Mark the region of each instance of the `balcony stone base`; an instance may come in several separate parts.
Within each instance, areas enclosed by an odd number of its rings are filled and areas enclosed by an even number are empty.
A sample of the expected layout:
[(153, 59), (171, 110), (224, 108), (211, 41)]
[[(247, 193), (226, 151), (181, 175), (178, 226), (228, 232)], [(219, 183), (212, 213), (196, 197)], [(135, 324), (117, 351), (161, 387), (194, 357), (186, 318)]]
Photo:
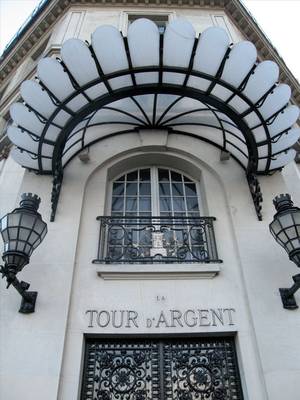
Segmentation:
[(220, 264), (186, 264), (153, 264), (147, 265), (143, 264), (127, 265), (97, 265), (97, 275), (105, 280), (146, 280), (179, 279), (209, 279), (215, 277), (220, 271)]

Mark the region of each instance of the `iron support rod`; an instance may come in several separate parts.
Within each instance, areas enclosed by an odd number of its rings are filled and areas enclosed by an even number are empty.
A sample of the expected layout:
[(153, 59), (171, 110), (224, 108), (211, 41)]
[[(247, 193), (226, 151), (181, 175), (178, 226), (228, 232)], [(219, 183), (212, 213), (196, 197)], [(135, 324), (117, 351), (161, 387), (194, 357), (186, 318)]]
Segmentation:
[(289, 288), (280, 288), (279, 290), (284, 308), (289, 309), (297, 309), (298, 307), (294, 295), (296, 291), (300, 288), (300, 274), (296, 274), (298, 275), (293, 276), (294, 284)]
[(18, 292), (22, 298), (21, 305), (19, 311), (21, 313), (27, 314), (35, 312), (35, 305), (38, 292), (32, 291), (28, 291), (30, 284), (23, 281), (19, 281), (14, 273), (8, 270), (7, 266), (1, 266), (0, 271), (2, 274), (2, 278), (6, 277), (7, 285), (7, 289), (11, 284)]

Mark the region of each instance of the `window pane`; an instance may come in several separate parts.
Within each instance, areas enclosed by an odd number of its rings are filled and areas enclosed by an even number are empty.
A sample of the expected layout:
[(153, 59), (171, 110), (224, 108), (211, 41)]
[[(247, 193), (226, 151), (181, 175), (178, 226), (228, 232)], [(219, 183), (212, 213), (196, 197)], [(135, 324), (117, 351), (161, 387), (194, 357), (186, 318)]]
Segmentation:
[(127, 199), (126, 197), (126, 211), (133, 212), (133, 211), (137, 211), (137, 199), (133, 197), (133, 198), (128, 197)]
[(139, 194), (142, 195), (151, 195), (151, 187), (150, 183), (140, 183), (139, 190)]
[(171, 211), (171, 199), (168, 197), (161, 197), (160, 200), (160, 210), (161, 212), (166, 211)]
[(112, 211), (123, 211), (124, 199), (123, 197), (113, 197), (112, 202)]
[(183, 184), (179, 182), (175, 183), (172, 183), (172, 190), (173, 196), (182, 196), (184, 195), (183, 190)]
[(151, 198), (149, 197), (144, 197), (139, 199), (139, 210), (143, 212), (151, 211)]
[(196, 185), (194, 184), (185, 184), (186, 197), (187, 196), (196, 196), (197, 192), (196, 191)]
[(137, 194), (137, 183), (127, 183), (126, 188), (126, 195), (129, 196), (136, 196)]
[(162, 33), (165, 31), (167, 23), (168, 23), (168, 15), (143, 15), (137, 14), (135, 15), (129, 15), (128, 18), (129, 23), (131, 23), (137, 19), (142, 18), (146, 18), (152, 20), (157, 26), (160, 33)]
[(181, 182), (182, 181), (182, 177), (181, 174), (177, 173), (173, 171), (171, 171), (171, 180), (173, 181), (177, 181)]
[(150, 169), (143, 169), (141, 170), (140, 171), (140, 181), (150, 181)]
[(198, 202), (198, 198), (196, 197), (188, 197), (187, 200), (187, 205), (188, 211), (198, 211), (199, 209)]
[(134, 171), (127, 174), (127, 181), (137, 181), (137, 175), (138, 171)]
[(185, 208), (184, 197), (173, 198), (173, 203), (174, 211), (185, 211)]
[(121, 181), (124, 181), (125, 179), (125, 175), (122, 176), (115, 181), (119, 181), (117, 182)]
[(159, 190), (160, 196), (170, 196), (170, 184), (168, 183), (159, 183)]
[(114, 183), (113, 186), (113, 195), (123, 195), (124, 193), (124, 183)]
[(158, 172), (159, 176), (159, 180), (160, 182), (164, 182), (169, 181), (169, 171), (164, 169), (159, 169)]

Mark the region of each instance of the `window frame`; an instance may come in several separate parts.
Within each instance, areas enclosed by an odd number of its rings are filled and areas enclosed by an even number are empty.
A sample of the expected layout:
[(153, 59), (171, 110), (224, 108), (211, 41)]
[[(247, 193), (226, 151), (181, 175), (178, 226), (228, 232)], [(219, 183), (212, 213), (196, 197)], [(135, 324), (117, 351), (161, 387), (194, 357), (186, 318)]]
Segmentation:
[[(147, 164), (143, 165), (140, 165), (122, 172), (116, 175), (109, 180), (109, 186), (107, 191), (106, 204), (105, 210), (107, 215), (112, 215), (112, 207), (113, 185), (114, 182), (124, 175), (141, 169), (150, 169), (151, 201), (151, 216), (160, 216), (160, 209), (159, 202), (160, 198), (159, 191), (159, 186), (158, 171), (160, 168), (175, 172), (184, 176), (191, 180), (196, 186), (196, 192), (198, 201), (199, 211), (200, 216), (204, 214), (204, 210), (201, 191), (201, 184), (200, 180), (194, 178), (194, 177), (182, 170), (168, 166), (165, 166), (160, 164), (152, 165)], [(185, 201), (188, 196), (184, 196)]]
[(123, 11), (121, 12), (120, 21), (120, 27), (119, 25), (120, 30), (124, 36), (127, 36), (130, 19), (131, 16), (138, 16), (152, 20), (151, 17), (157, 16), (161, 17), (162, 16), (166, 16), (168, 20), (169, 23), (176, 18), (176, 12), (172, 11), (158, 11), (154, 9), (150, 9), (146, 11), (145, 11), (137, 9), (136, 10), (128, 11)]

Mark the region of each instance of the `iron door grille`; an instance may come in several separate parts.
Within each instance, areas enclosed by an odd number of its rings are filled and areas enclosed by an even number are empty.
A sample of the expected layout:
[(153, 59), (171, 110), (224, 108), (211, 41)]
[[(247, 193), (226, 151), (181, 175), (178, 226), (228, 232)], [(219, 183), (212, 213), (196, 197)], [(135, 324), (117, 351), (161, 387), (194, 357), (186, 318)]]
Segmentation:
[(205, 338), (154, 340), (139, 339), (127, 340), (87, 340), (86, 345), (83, 378), (81, 400), (243, 400), (242, 392), (234, 343), (234, 339), (230, 337), (222, 338)]

